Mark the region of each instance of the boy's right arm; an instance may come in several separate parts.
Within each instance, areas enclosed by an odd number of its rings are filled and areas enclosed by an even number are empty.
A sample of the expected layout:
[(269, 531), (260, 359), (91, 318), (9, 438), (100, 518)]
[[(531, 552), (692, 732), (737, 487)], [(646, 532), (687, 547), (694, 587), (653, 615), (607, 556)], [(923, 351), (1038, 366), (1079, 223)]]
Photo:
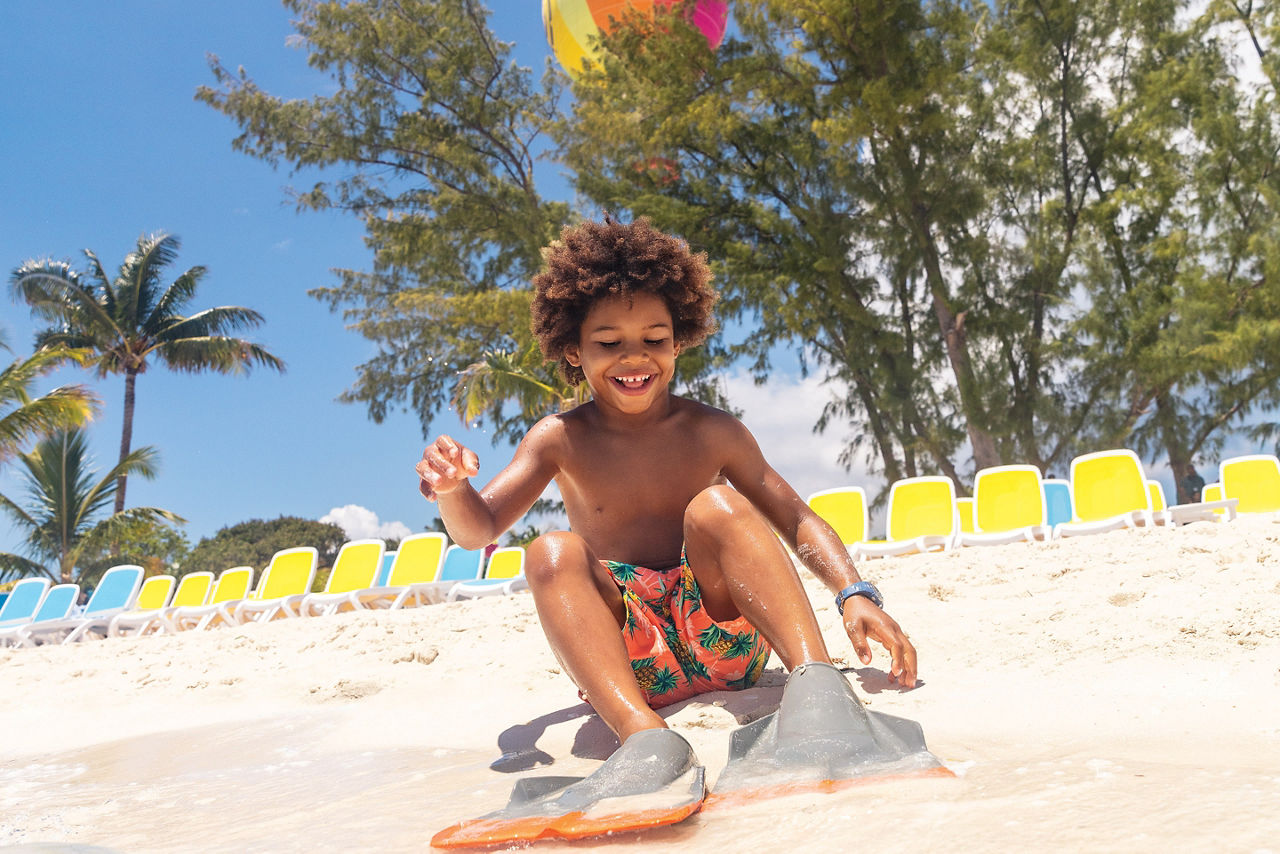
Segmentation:
[(419, 488), (423, 496), (438, 503), (441, 518), (452, 540), (465, 548), (478, 549), (493, 543), (501, 533), (515, 524), (540, 496), (555, 473), (554, 466), (548, 462), (547, 443), (548, 430), (540, 424), (522, 440), (512, 460), (482, 491), (477, 491), (468, 480), (478, 473), (478, 458), (474, 452), (447, 436), (441, 436), (427, 447), (416, 467), (420, 479)]

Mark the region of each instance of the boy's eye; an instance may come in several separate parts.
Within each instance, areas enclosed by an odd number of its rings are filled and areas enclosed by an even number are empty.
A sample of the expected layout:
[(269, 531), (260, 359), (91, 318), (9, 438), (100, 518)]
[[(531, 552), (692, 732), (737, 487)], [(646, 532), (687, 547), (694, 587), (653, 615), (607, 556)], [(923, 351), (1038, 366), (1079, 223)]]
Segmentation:
[(663, 344), (668, 339), (664, 338), (654, 340), (646, 339), (645, 343), (651, 346), (657, 346)]
[(610, 348), (617, 347), (620, 342), (614, 341), (598, 341), (598, 345), (606, 349)]

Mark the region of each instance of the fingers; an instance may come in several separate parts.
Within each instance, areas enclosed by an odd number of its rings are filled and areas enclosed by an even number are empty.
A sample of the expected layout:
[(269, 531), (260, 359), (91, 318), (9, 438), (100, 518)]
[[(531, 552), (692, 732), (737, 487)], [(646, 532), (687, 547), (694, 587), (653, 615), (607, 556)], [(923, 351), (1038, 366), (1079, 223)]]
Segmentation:
[(450, 492), (467, 478), (478, 474), (478, 458), (476, 454), (447, 436), (440, 436), (424, 450), (422, 458), (414, 467), (420, 479), (419, 490), (429, 500), (436, 500), (439, 496)]
[(854, 620), (847, 628), (851, 640), (855, 651), (860, 661), (864, 664), (869, 664), (872, 659), (872, 655), (870, 647), (867, 641), (862, 621), (858, 620)]
[(891, 655), (890, 674), (898, 684), (908, 688), (915, 686), (917, 670), (916, 651), (907, 637), (894, 622), (891, 631), (886, 631), (882, 634), (878, 626), (873, 631), (877, 639)]
[(848, 614), (844, 624), (857, 655), (863, 664), (869, 664), (872, 659), (868, 636), (880, 643), (891, 654), (890, 675), (900, 685), (907, 688), (915, 687), (917, 680), (917, 656), (915, 648), (896, 622), (881, 610), (868, 603), (865, 609), (859, 603), (857, 612)]
[(478, 467), (478, 457), (476, 453), (466, 448), (461, 448), (462, 452), (461, 459), (463, 471), (469, 476), (475, 476), (479, 474)]

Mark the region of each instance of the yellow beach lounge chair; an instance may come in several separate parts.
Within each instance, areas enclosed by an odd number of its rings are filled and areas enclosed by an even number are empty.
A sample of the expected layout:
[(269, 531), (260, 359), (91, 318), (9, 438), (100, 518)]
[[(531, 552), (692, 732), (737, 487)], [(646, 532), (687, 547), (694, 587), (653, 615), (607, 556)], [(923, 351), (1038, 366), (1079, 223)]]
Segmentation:
[(896, 481), (891, 485), (886, 526), (887, 538), (883, 541), (865, 541), (858, 544), (854, 556), (858, 558), (881, 557), (951, 549), (956, 545), (959, 525), (955, 504), (954, 482), (947, 476), (920, 476)]
[(447, 601), (451, 601), (497, 595), (507, 595), (529, 589), (524, 572), (525, 548), (517, 546), (496, 549), (490, 556), (483, 578), (469, 581), (458, 581), (450, 590), (447, 596)]
[(1151, 498), (1142, 464), (1135, 453), (1128, 449), (1113, 449), (1078, 456), (1072, 460), (1070, 470), (1074, 517), (1071, 522), (1058, 524), (1054, 530), (1054, 537), (1096, 534), (1119, 529), (1153, 525)]
[(351, 599), (350, 593), (370, 588), (375, 582), (385, 553), (385, 542), (380, 539), (361, 539), (344, 543), (336, 558), (323, 592), (306, 594), (302, 598), (297, 610), (300, 616), (316, 616), (332, 614), (342, 610), (351, 610), (361, 607)]
[(131, 608), (111, 615), (86, 620), (68, 635), (65, 642), (69, 643), (91, 638), (105, 638), (111, 636), (110, 628), (113, 622), (123, 617), (145, 613), (153, 613), (167, 606), (175, 585), (175, 577), (168, 575), (156, 575), (144, 579)]
[(205, 603), (188, 605), (168, 609), (162, 616), (162, 632), (173, 632), (193, 629), (201, 630), (221, 625), (229, 625), (232, 621), (231, 608), (248, 595), (254, 571), (251, 566), (240, 566), (227, 569), (220, 573), (216, 585)]
[(865, 491), (859, 486), (846, 486), (822, 490), (809, 495), (806, 501), (808, 505), (814, 512), (831, 526), (852, 555), (858, 543), (868, 540), (869, 514)]
[(370, 609), (412, 607), (442, 600), (447, 591), (440, 592), (437, 586), (448, 545), (446, 534), (438, 532), (421, 532), (405, 538), (398, 547), (385, 585), (368, 587), (351, 592), (346, 598), (356, 607)]
[(257, 587), (251, 596), (238, 602), (231, 609), (232, 623), (265, 622), (279, 618), (295, 617), (303, 597), (310, 592), (317, 568), (318, 552), (314, 547), (297, 547), (276, 552), (260, 577)]
[(1220, 462), (1219, 473), (1223, 499), (1237, 499), (1236, 511), (1241, 513), (1259, 513), (1280, 511), (1280, 459), (1272, 455), (1246, 455), (1226, 459)]
[(964, 546), (997, 545), (1021, 541), (1030, 542), (1050, 539), (1052, 531), (1047, 522), (1047, 508), (1040, 470), (1033, 465), (1005, 465), (985, 468), (976, 472), (974, 486), (974, 531), (959, 533), (959, 543)]
[(154, 609), (142, 609), (145, 590), (139, 596), (139, 610), (119, 614), (112, 618), (107, 631), (108, 637), (157, 633), (162, 631), (167, 615), (177, 608), (205, 605), (213, 586), (213, 573), (206, 571), (190, 573), (181, 577), (172, 596), (166, 604)]
[(975, 533), (975, 499), (972, 497), (957, 497), (955, 500), (959, 533)]

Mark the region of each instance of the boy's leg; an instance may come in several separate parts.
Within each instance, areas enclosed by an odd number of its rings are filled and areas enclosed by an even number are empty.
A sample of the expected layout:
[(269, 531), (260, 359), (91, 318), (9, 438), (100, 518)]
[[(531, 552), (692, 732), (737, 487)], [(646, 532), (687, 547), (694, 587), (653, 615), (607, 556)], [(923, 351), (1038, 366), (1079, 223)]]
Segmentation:
[(811, 605), (792, 562), (769, 523), (744, 496), (727, 486), (713, 486), (696, 495), (686, 510), (684, 524), (686, 558), (697, 581), (706, 613), (720, 623), (743, 616), (765, 637), (788, 670), (810, 661), (831, 662)]
[(526, 575), (543, 630), (553, 651), (571, 679), (586, 694), (597, 713), (623, 742), (634, 732), (666, 726), (666, 722), (649, 707), (633, 673), (622, 634), (625, 615), (622, 597), (615, 583), (582, 538), (569, 532), (556, 532), (541, 536), (526, 549)]

